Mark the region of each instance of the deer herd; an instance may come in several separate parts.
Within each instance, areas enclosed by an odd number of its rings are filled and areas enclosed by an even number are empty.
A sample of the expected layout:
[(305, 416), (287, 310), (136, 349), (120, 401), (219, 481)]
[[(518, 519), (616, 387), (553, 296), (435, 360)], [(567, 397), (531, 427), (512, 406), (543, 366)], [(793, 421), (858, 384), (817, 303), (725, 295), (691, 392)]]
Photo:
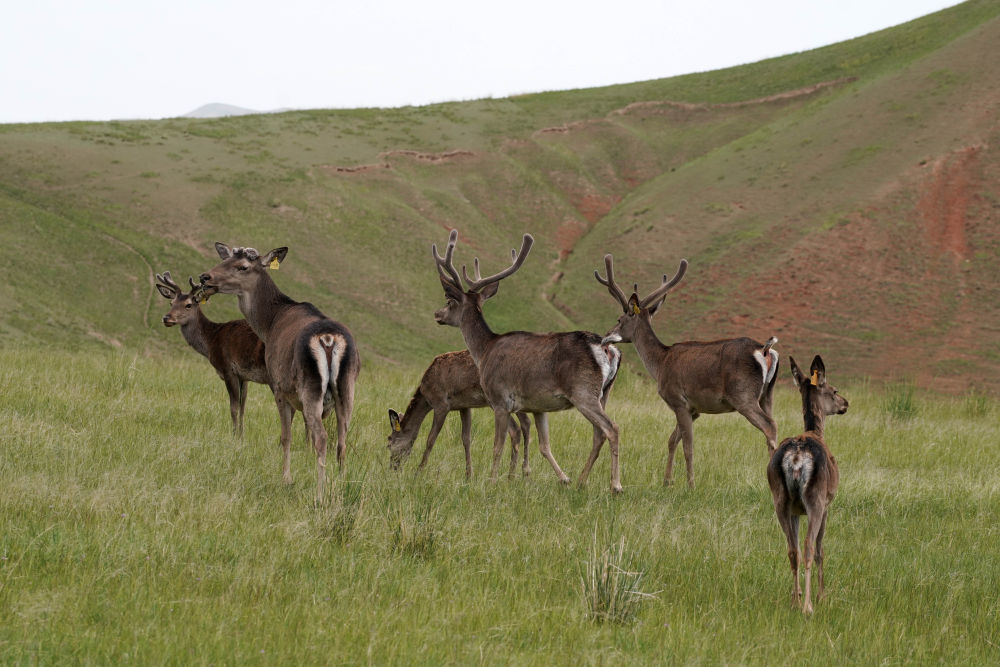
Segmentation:
[[(801, 395), (805, 432), (776, 444), (777, 428), (772, 415), (772, 397), (779, 366), (774, 336), (763, 344), (747, 337), (701, 342), (662, 343), (653, 330), (652, 318), (687, 271), (688, 263), (682, 259), (677, 272), (641, 299), (636, 290), (627, 298), (615, 279), (612, 254), (604, 256), (605, 274), (593, 273), (622, 309), (615, 326), (605, 335), (586, 331), (493, 333), (483, 314), (483, 302), (497, 294), (500, 282), (520, 270), (534, 242), (526, 233), (507, 268), (487, 277), (481, 276), (478, 257), (473, 260), (471, 277), (465, 264), (457, 271), (453, 260), (459, 234), (451, 231), (443, 256), (434, 244), (431, 249), (446, 304), (433, 314), (437, 324), (458, 327), (467, 349), (439, 355), (429, 364), (403, 415), (389, 409), (391, 431), (388, 440), (391, 467), (397, 469), (410, 453), (427, 413), (434, 413), (420, 465), (424, 467), (449, 411), (460, 411), (467, 477), (471, 477), (471, 409), (490, 406), (495, 414), (491, 481), (497, 478), (505, 443), (510, 438), (510, 477), (515, 477), (520, 450), (523, 475), (528, 476), (529, 414), (533, 416), (539, 450), (563, 485), (570, 481), (550, 449), (548, 413), (575, 408), (593, 427), (592, 448), (577, 481), (583, 486), (606, 440), (610, 451), (610, 489), (620, 494), (619, 429), (605, 410), (622, 360), (617, 344), (631, 342), (661, 396), (677, 420), (669, 438), (664, 484), (670, 484), (677, 445), (682, 442), (688, 486), (693, 488), (693, 422), (702, 414), (737, 412), (765, 436), (769, 457), (767, 477), (778, 522), (786, 537), (793, 580), (793, 602), (811, 614), (811, 569), (816, 564), (819, 596), (823, 594), (823, 538), (829, 508), (839, 481), (838, 466), (824, 440), (824, 417), (846, 412), (848, 403), (827, 380), (823, 360), (816, 355), (806, 376), (791, 357), (792, 378)], [(292, 419), (300, 410), (316, 456), (316, 503), (323, 501), (328, 437), (324, 421), (332, 411), (336, 415), (338, 468), (344, 466), (355, 388), (361, 365), (358, 348), (349, 328), (331, 319), (310, 303), (295, 301), (280, 290), (268, 272), (282, 263), (289, 249), (282, 247), (261, 255), (256, 249), (214, 244), (221, 261), (184, 292), (167, 271), (156, 275), (156, 288), (171, 304), (162, 324), (179, 327), (187, 343), (210, 361), (228, 390), (233, 433), (241, 438), (248, 381), (269, 386), (279, 413), (283, 482), (292, 483), (290, 460)], [(216, 293), (235, 294), (244, 319), (220, 323), (207, 319), (200, 306)], [(803, 549), (798, 545), (799, 516), (808, 518)], [(805, 567), (804, 601), (799, 582), (800, 564)]]

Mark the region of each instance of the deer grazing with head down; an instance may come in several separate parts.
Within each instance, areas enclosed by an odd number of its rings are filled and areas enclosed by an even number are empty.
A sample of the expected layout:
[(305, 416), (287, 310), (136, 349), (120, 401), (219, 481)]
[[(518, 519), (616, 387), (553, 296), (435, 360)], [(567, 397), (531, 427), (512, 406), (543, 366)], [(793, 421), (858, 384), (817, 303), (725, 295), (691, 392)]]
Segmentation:
[(496, 479), (503, 446), (511, 414), (520, 411), (533, 413), (541, 454), (551, 465), (562, 483), (570, 482), (550, 451), (547, 413), (575, 407), (593, 426), (593, 448), (579, 478), (579, 484), (584, 484), (605, 440), (609, 441), (611, 453), (611, 491), (618, 494), (622, 490), (619, 477), (619, 430), (605, 412), (605, 405), (619, 367), (620, 353), (614, 346), (602, 343), (600, 335), (589, 332), (537, 333), (518, 331), (496, 335), (484, 320), (482, 308), (485, 301), (496, 294), (500, 281), (516, 272), (523, 265), (534, 239), (525, 233), (520, 251), (512, 251), (512, 264), (500, 272), (485, 278), (480, 275), (478, 259), (474, 261), (474, 277), (470, 278), (463, 265), (461, 279), (452, 262), (458, 232), (452, 230), (444, 257), (440, 256), (435, 245), (431, 247), (447, 302), (434, 316), (438, 323), (459, 328), (478, 370), (486, 400), (494, 410), (495, 422), (492, 479)]
[[(826, 379), (824, 363), (818, 354), (812, 362), (809, 377), (804, 376), (793, 358), (789, 358), (794, 380), (801, 394), (805, 431), (802, 435), (784, 439), (773, 454), (767, 468), (767, 475), (777, 519), (786, 537), (789, 559), (793, 577), (793, 602), (797, 607), (800, 600), (799, 565), (804, 563), (805, 593), (802, 612), (812, 614), (811, 587), (811, 569), (815, 559), (818, 578), (818, 598), (823, 596), (823, 542), (829, 506), (834, 498), (839, 481), (838, 466), (824, 439), (824, 420), (826, 415), (843, 414), (848, 410), (848, 403)], [(804, 558), (798, 540), (799, 518), (804, 514), (807, 518), (807, 531), (804, 542)]]
[(702, 414), (738, 412), (763, 433), (766, 439), (769, 453), (775, 451), (776, 425), (772, 417), (772, 396), (778, 362), (778, 353), (771, 348), (778, 340), (773, 337), (764, 345), (748, 337), (702, 342), (691, 341), (665, 345), (656, 336), (650, 321), (670, 291), (686, 273), (687, 261), (681, 260), (679, 269), (670, 281), (664, 274), (662, 284), (641, 300), (635, 292), (627, 299), (615, 281), (612, 254), (605, 257), (607, 279), (595, 271), (597, 281), (606, 286), (623, 310), (618, 322), (604, 338), (605, 342), (632, 342), (644, 366), (656, 382), (659, 395), (676, 415), (676, 425), (668, 440), (668, 458), (663, 484), (671, 484), (674, 456), (678, 442), (682, 440), (689, 488), (694, 486), (693, 461), (693, 422)]
[(161, 274), (156, 274), (156, 287), (160, 294), (171, 302), (170, 311), (161, 319), (166, 327), (178, 325), (184, 338), (193, 349), (207, 358), (225, 383), (228, 394), (234, 434), (241, 438), (243, 434), (244, 410), (247, 393), (247, 382), (254, 382), (269, 385), (270, 381), (265, 362), (265, 348), (263, 343), (250, 327), (246, 320), (235, 320), (224, 322), (215, 322), (207, 318), (200, 307), (212, 293), (189, 278), (191, 289), (187, 294), (172, 279), (168, 270)]
[[(396, 469), (409, 454), (426, 415), (433, 410), (433, 420), (419, 468), (424, 468), (432, 448), (449, 412), (457, 410), (461, 415), (462, 434), (466, 463), (466, 478), (471, 477), (471, 409), (488, 406), (480, 381), (479, 373), (468, 349), (437, 355), (424, 373), (405, 413), (401, 415), (394, 410), (389, 410), (391, 431), (388, 440), (392, 468)], [(511, 460), (509, 476), (513, 478), (516, 469), (519, 444), (523, 441), (524, 453), (522, 470), (525, 476), (530, 474), (528, 457), (529, 422), (525, 412), (516, 412), (518, 423), (511, 419), (508, 424), (511, 446)]]
[(277, 268), (288, 252), (286, 247), (277, 248), (261, 256), (254, 248), (231, 247), (217, 242), (216, 249), (222, 261), (199, 278), (206, 288), (237, 295), (239, 307), (253, 330), (265, 344), (265, 358), (281, 423), (281, 443), (283, 450), (283, 481), (291, 483), (290, 460), (291, 426), (295, 410), (301, 410), (317, 459), (317, 502), (322, 502), (325, 485), (326, 454), (328, 438), (323, 420), (334, 410), (337, 420), (337, 459), (339, 467), (343, 468), (346, 451), (346, 436), (353, 409), (355, 385), (360, 369), (360, 356), (351, 332), (343, 325), (328, 318), (310, 303), (294, 301), (280, 290), (268, 273), (269, 268)]

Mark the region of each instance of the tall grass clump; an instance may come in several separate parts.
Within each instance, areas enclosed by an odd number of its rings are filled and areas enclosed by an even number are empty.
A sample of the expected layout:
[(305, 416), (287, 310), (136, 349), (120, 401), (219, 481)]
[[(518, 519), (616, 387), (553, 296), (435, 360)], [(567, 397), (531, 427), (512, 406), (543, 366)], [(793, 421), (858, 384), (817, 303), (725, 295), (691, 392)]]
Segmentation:
[(601, 623), (627, 624), (635, 618), (642, 602), (656, 596), (641, 589), (646, 575), (646, 570), (632, 565), (632, 554), (627, 551), (623, 535), (617, 544), (613, 543), (599, 551), (596, 526), (588, 560), (583, 563), (581, 575), (581, 594), (589, 616), (594, 622)]
[(963, 411), (967, 417), (974, 418), (982, 418), (986, 416), (991, 412), (992, 402), (990, 397), (976, 390), (972, 390), (963, 398)]
[(137, 355), (129, 355), (122, 352), (111, 357), (110, 362), (105, 366), (98, 379), (98, 390), (107, 397), (116, 397), (121, 395), (132, 388), (136, 369)]
[(886, 386), (882, 403), (883, 411), (891, 417), (898, 420), (907, 420), (915, 417), (918, 412), (918, 406), (915, 395), (915, 384), (911, 381), (906, 381)]
[(359, 480), (346, 480), (334, 486), (331, 503), (327, 506), (317, 509), (322, 517), (322, 527), (325, 534), (337, 544), (347, 544), (355, 533), (358, 523), (363, 511), (365, 498), (365, 479)]
[(423, 498), (416, 498), (412, 505), (399, 507), (392, 538), (392, 547), (394, 552), (422, 559), (429, 559), (433, 557), (441, 529), (440, 503), (432, 494), (422, 494)]

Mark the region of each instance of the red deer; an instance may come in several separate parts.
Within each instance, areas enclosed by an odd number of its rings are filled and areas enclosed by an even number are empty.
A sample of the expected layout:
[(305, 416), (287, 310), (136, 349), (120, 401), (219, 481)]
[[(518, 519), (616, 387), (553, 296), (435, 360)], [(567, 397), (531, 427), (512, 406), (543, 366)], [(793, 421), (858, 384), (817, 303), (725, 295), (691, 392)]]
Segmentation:
[[(843, 414), (848, 410), (848, 403), (826, 379), (824, 363), (818, 354), (811, 363), (810, 377), (804, 376), (793, 358), (789, 358), (794, 380), (801, 394), (805, 431), (802, 435), (784, 439), (771, 457), (767, 470), (768, 480), (778, 521), (787, 539), (788, 555), (793, 576), (793, 602), (797, 607), (800, 601), (799, 564), (805, 563), (805, 595), (803, 613), (813, 613), (811, 598), (811, 570), (814, 559), (817, 567), (818, 583), (818, 598), (823, 596), (823, 541), (830, 502), (834, 499), (839, 481), (839, 473), (836, 461), (824, 441), (824, 419), (826, 415)], [(807, 517), (807, 531), (804, 542), (804, 558), (800, 550), (798, 537), (799, 519), (803, 514)]]
[(618, 370), (620, 353), (614, 346), (602, 344), (600, 335), (590, 332), (536, 333), (520, 331), (497, 334), (490, 329), (483, 316), (482, 307), (485, 301), (497, 293), (499, 281), (515, 273), (523, 263), (533, 243), (533, 238), (525, 233), (520, 252), (512, 251), (512, 265), (506, 269), (486, 278), (480, 277), (478, 259), (474, 262), (475, 274), (471, 280), (463, 266), (466, 290), (452, 262), (458, 232), (452, 230), (444, 258), (440, 256), (434, 244), (432, 251), (447, 301), (434, 315), (438, 323), (459, 328), (479, 372), (484, 395), (494, 411), (495, 421), (492, 479), (496, 478), (511, 412), (524, 411), (534, 415), (541, 454), (551, 465), (562, 483), (570, 482), (550, 452), (547, 413), (575, 407), (593, 426), (593, 447), (579, 478), (579, 484), (584, 484), (605, 440), (609, 440), (611, 452), (611, 491), (621, 493), (619, 474), (619, 430), (605, 412), (605, 405)]
[(265, 362), (264, 345), (245, 320), (235, 320), (224, 322), (216, 322), (207, 318), (199, 306), (211, 295), (201, 286), (196, 286), (190, 278), (191, 292), (185, 293), (172, 279), (167, 270), (162, 275), (156, 274), (157, 290), (171, 302), (171, 310), (161, 319), (166, 327), (178, 325), (184, 338), (193, 349), (207, 358), (225, 383), (229, 398), (233, 432), (240, 438), (243, 434), (244, 412), (248, 381), (269, 385), (269, 378)]
[[(419, 468), (423, 468), (449, 412), (457, 410), (461, 415), (462, 434), (466, 463), (466, 478), (471, 477), (471, 408), (488, 407), (480, 382), (478, 371), (468, 349), (437, 355), (424, 373), (405, 413), (401, 415), (394, 410), (389, 410), (391, 432), (388, 439), (392, 468), (396, 469), (409, 454), (426, 415), (433, 410), (434, 416)], [(516, 471), (518, 447), (522, 440), (524, 445), (523, 474), (529, 476), (528, 449), (529, 421), (526, 413), (517, 412), (518, 426), (512, 419), (508, 426), (511, 442), (511, 461), (509, 475), (512, 479)]]
[(254, 331), (264, 341), (266, 362), (281, 423), (281, 442), (283, 450), (283, 481), (291, 483), (290, 460), (291, 426), (295, 410), (302, 411), (317, 459), (317, 502), (322, 502), (325, 484), (326, 453), (328, 438), (323, 421), (333, 410), (337, 418), (337, 459), (339, 467), (343, 468), (346, 451), (346, 436), (352, 414), (356, 380), (360, 371), (360, 357), (353, 336), (345, 326), (328, 318), (310, 303), (295, 301), (280, 291), (268, 273), (268, 268), (277, 268), (287, 253), (287, 247), (276, 248), (262, 256), (253, 248), (231, 247), (217, 242), (216, 249), (222, 261), (214, 268), (199, 276), (204, 287), (237, 296), (239, 307)]
[(678, 441), (682, 441), (689, 487), (694, 487), (693, 458), (693, 422), (702, 414), (738, 412), (765, 435), (769, 454), (775, 450), (776, 425), (772, 417), (772, 397), (779, 355), (772, 347), (778, 340), (773, 337), (764, 345), (746, 337), (705, 342), (688, 341), (666, 346), (658, 339), (652, 327), (651, 319), (663, 302), (667, 294), (681, 279), (686, 271), (687, 261), (682, 259), (676, 275), (668, 281), (665, 274), (660, 286), (641, 300), (635, 292), (627, 299), (614, 280), (612, 254), (605, 255), (607, 278), (602, 278), (597, 270), (594, 275), (618, 302), (624, 312), (603, 340), (607, 342), (632, 342), (644, 366), (656, 382), (659, 395), (676, 415), (676, 425), (668, 440), (668, 458), (663, 484), (671, 484), (674, 457)]

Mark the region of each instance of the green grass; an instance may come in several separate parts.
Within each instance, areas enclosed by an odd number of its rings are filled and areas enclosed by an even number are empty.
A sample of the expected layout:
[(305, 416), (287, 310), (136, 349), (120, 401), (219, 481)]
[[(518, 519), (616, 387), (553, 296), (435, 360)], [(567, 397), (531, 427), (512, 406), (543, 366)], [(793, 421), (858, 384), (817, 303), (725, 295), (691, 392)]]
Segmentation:
[[(1000, 657), (999, 555), (992, 547), (1000, 520), (996, 407), (992, 400), (920, 396), (921, 411), (902, 423), (885, 414), (881, 390), (837, 383), (852, 402), (849, 414), (828, 420), (828, 440), (840, 464), (842, 478), (826, 537), (827, 595), (808, 619), (792, 608), (784, 539), (775, 521), (764, 475), (764, 437), (736, 415), (706, 416), (696, 427), (696, 488), (660, 486), (667, 435), (674, 422), (644, 376), (626, 367), (608, 408), (622, 430), (622, 497), (609, 494), (607, 452), (598, 460), (587, 488), (562, 488), (532, 443), (532, 477), (492, 484), (487, 481), (491, 416), (477, 410), (474, 428), (474, 479), (465, 482), (457, 419), (448, 421), (426, 469), (417, 475), (412, 457), (397, 474), (388, 469), (386, 406), (405, 403), (421, 369), (364, 361), (345, 472), (334, 476), (326, 506), (313, 508), (314, 458), (304, 445), (301, 419), (296, 420), (292, 486), (281, 484), (275, 409), (264, 388), (252, 386), (244, 442), (231, 438), (223, 387), (207, 364), (189, 352), (164, 360), (126, 352), (77, 356), (47, 349), (9, 346), (0, 351), (0, 651), (1, 663), (556, 663), (995, 663)], [(581, 571), (607, 548), (626, 545), (622, 569), (645, 572), (640, 589), (650, 594), (628, 623), (594, 623), (581, 591)], [(580, 469), (590, 448), (590, 426), (577, 414), (559, 413), (552, 418), (553, 453), (570, 474)], [(800, 432), (799, 400), (782, 380), (775, 414), (782, 437)]]

